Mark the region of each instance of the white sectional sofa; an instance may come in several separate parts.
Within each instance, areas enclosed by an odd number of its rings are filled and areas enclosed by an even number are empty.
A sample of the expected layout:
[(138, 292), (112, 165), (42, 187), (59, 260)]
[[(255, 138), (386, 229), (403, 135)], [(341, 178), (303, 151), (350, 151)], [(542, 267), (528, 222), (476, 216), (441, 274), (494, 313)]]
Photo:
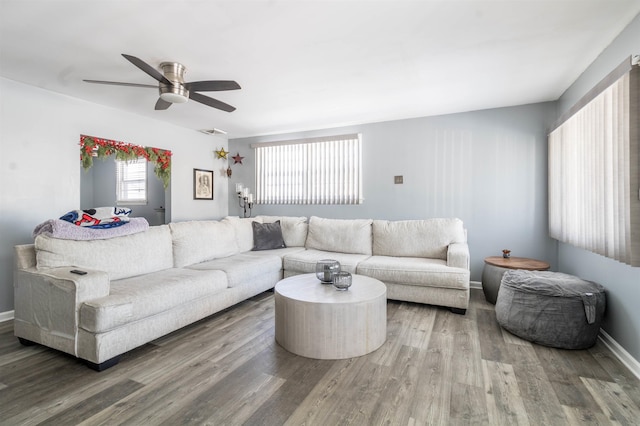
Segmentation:
[[(90, 367), (100, 371), (117, 363), (121, 354), (272, 288), (283, 277), (315, 271), (316, 260), (327, 258), (339, 260), (344, 270), (378, 279), (387, 285), (388, 298), (450, 307), (455, 312), (465, 314), (469, 298), (469, 253), (462, 221), (455, 219), (434, 219), (409, 221), (347, 220), (295, 217), (258, 216), (250, 219), (228, 218), (218, 221), (194, 221), (151, 227), (148, 231), (109, 239), (82, 241), (60, 239), (42, 235), (36, 237), (34, 244), (15, 246), (16, 266), (14, 274), (15, 306), (15, 334), (23, 344), (38, 343), (73, 355), (86, 361)], [(284, 248), (254, 251), (254, 222), (264, 224), (279, 221)], [(73, 269), (85, 270), (86, 276), (72, 273)]]

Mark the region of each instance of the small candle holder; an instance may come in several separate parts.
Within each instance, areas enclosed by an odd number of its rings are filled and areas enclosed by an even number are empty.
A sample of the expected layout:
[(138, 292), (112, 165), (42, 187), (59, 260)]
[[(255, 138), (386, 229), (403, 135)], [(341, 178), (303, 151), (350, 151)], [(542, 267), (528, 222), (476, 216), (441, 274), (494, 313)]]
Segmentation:
[(352, 276), (349, 272), (341, 271), (333, 275), (333, 286), (339, 291), (347, 291), (352, 284)]
[(503, 258), (510, 258), (511, 254), (511, 251), (507, 249), (503, 249), (505, 250), (502, 250), (503, 256)]
[(339, 272), (340, 272), (340, 263), (336, 260), (328, 259), (319, 260), (316, 264), (316, 277), (324, 284), (331, 284), (333, 281), (333, 276)]
[[(236, 193), (238, 197), (239, 201), (239, 205), (243, 210), (243, 218), (251, 217), (251, 211), (253, 207), (254, 203), (254, 196), (249, 192), (249, 188), (244, 187), (242, 183), (236, 183)], [(247, 216), (247, 207), (249, 210), (249, 216)]]

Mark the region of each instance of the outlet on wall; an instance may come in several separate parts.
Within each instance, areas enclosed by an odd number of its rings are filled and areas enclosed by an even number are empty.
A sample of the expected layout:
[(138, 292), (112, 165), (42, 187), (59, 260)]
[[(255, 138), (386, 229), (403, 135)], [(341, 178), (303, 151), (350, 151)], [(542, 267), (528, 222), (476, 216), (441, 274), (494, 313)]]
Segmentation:
[(403, 184), (403, 176), (401, 175), (399, 176), (394, 176), (394, 184)]

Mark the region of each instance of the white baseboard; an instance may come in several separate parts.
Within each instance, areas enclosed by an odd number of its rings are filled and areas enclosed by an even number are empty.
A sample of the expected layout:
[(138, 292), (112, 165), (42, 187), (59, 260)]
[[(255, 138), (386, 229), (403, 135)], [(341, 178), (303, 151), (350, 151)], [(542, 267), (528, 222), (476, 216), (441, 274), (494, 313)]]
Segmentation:
[(14, 318), (14, 311), (12, 310), (13, 311), (1, 312), (0, 313), (0, 322), (2, 322), (10, 320)]
[(609, 350), (611, 350), (614, 355), (640, 380), (640, 362), (632, 356), (621, 346), (607, 333), (601, 329), (598, 337)]

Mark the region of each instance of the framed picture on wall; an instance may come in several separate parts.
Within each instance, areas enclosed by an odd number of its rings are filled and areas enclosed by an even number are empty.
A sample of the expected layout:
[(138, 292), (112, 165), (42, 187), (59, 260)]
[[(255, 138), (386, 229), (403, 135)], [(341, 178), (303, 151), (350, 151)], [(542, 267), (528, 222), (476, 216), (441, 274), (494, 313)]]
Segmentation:
[(194, 200), (213, 200), (213, 171), (209, 170), (195, 169), (193, 171), (193, 176)]

